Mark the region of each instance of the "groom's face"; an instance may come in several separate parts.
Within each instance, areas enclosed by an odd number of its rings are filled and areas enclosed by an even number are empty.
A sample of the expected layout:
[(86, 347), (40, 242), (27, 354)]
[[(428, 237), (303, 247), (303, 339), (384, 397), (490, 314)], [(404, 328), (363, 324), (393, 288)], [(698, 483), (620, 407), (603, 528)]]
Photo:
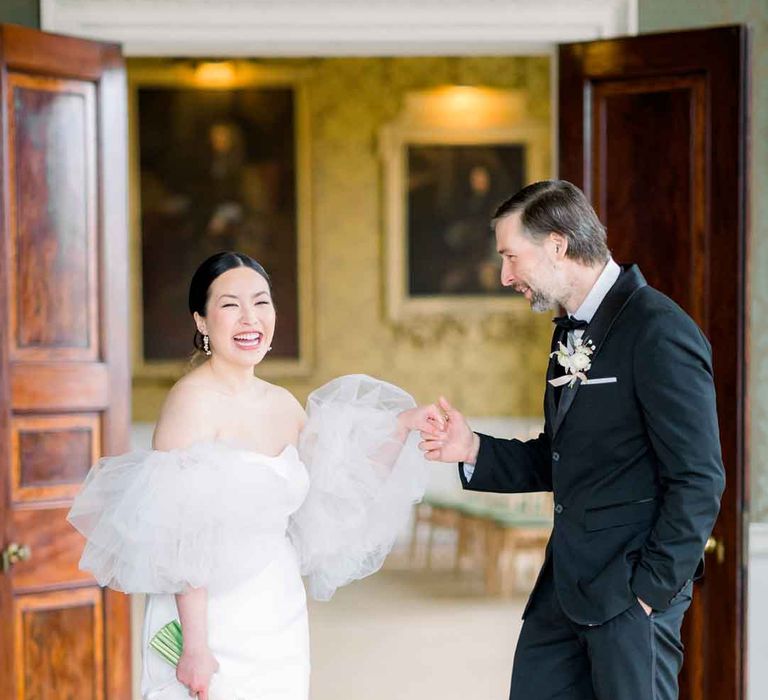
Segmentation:
[(556, 268), (555, 264), (557, 259), (555, 239), (550, 236), (539, 243), (523, 231), (520, 212), (515, 212), (501, 219), (496, 225), (497, 250), (502, 257), (501, 284), (513, 288), (524, 295), (534, 311), (547, 311), (557, 307)]

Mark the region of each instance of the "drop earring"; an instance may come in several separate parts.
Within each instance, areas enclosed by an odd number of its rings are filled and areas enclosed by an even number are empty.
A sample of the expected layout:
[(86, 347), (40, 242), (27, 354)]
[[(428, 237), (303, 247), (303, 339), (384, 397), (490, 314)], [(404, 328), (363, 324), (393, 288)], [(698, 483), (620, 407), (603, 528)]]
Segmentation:
[(209, 344), (209, 337), (206, 333), (203, 336), (203, 350), (206, 356), (211, 356), (212, 354)]

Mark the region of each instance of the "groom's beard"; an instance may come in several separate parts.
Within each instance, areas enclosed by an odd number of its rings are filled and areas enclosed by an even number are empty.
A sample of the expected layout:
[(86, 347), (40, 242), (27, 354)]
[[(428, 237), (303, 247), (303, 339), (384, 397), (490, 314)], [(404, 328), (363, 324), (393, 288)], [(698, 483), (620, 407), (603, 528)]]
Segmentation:
[(531, 293), (530, 306), (533, 311), (541, 313), (554, 310), (558, 307), (558, 303), (545, 293), (540, 291), (531, 289)]

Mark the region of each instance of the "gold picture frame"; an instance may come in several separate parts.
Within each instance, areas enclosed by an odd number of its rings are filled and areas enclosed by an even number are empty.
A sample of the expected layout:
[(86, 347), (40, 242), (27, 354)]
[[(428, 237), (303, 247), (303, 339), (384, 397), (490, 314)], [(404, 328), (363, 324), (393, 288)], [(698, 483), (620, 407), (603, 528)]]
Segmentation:
[[(189, 356), (176, 359), (149, 359), (145, 357), (142, 240), (142, 217), (139, 127), (139, 91), (143, 88), (230, 90), (269, 88), (286, 88), (292, 91), (294, 131), (295, 270), (290, 270), (295, 277), (297, 318), (294, 322), (294, 339), (297, 350), (292, 357), (269, 357), (259, 366), (259, 375), (267, 379), (309, 376), (313, 368), (314, 344), (311, 303), (313, 294), (311, 221), (310, 137), (306, 69), (265, 66), (246, 61), (209, 61), (150, 59), (129, 59), (128, 66), (130, 146), (129, 159), (131, 234), (131, 285), (133, 340), (133, 374), (136, 379), (172, 381), (179, 378), (189, 367), (193, 326), (189, 326)], [(280, 302), (278, 297), (278, 335), (280, 331)]]
[[(453, 258), (459, 261), (452, 270), (430, 280), (419, 280), (414, 241), (415, 231), (408, 227), (417, 219), (408, 211), (415, 201), (413, 192), (424, 179), (424, 172), (415, 176), (408, 168), (420, 159), (433, 158), (436, 177), (445, 179), (445, 163), (469, 162), (473, 158), (496, 159), (517, 155), (524, 169), (520, 183), (512, 185), (514, 178), (506, 177), (510, 188), (487, 200), (472, 224), (485, 227), (479, 235), (489, 237), (480, 244), (489, 247), (488, 255), (497, 257), (489, 226), (493, 208), (523, 185), (550, 177), (551, 129), (548, 119), (535, 119), (528, 116), (524, 93), (497, 89), (451, 86), (408, 95), (402, 113), (380, 131), (379, 148), (383, 169), (385, 236), (386, 311), (390, 320), (399, 325), (416, 327), (424, 323), (447, 323), (463, 327), (499, 315), (519, 317), (529, 309), (524, 298), (502, 289), (493, 290), (489, 279), (488, 262), (474, 258), (477, 270), (461, 269), (463, 251), (459, 244)], [(478, 168), (475, 172), (465, 166), (462, 178), (470, 171), (489, 195), (490, 166)], [(460, 238), (466, 218), (447, 233), (446, 237)], [(435, 259), (422, 264), (423, 271), (447, 252), (439, 246), (434, 251)], [(479, 279), (488, 288), (477, 294)], [(457, 290), (446, 294), (445, 287)], [(421, 248), (429, 250), (429, 242)]]

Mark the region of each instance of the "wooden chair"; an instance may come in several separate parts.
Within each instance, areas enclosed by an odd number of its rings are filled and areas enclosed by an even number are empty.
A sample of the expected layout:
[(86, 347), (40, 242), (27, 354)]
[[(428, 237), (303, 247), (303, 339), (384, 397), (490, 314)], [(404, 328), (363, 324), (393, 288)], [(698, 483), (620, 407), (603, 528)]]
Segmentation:
[(455, 531), (456, 537), (453, 565), (456, 572), (466, 569), (484, 571), (485, 591), (490, 595), (511, 595), (518, 589), (517, 570), (520, 554), (538, 554), (542, 559), (552, 524), (552, 496), (544, 493), (506, 495), (477, 493), (459, 493), (456, 497), (428, 495), (415, 511), (410, 557), (412, 563), (416, 562), (419, 530), (424, 524), (428, 529), (425, 562), (428, 569), (432, 567), (435, 530), (440, 528)]
[(518, 516), (501, 513), (487, 523), (486, 591), (490, 594), (508, 596), (519, 590), (517, 571), (521, 554), (533, 554), (539, 567), (543, 561), (545, 549), (551, 530), (551, 520), (522, 520)]
[[(421, 503), (417, 505), (415, 509), (410, 548), (410, 560), (412, 565), (416, 563), (420, 526), (424, 525), (428, 528), (425, 561), (426, 569), (432, 569), (435, 529), (447, 529), (459, 533), (460, 529), (460, 517), (459, 502), (451, 499), (434, 495), (427, 495)], [(458, 545), (454, 553), (454, 568), (459, 566)]]

